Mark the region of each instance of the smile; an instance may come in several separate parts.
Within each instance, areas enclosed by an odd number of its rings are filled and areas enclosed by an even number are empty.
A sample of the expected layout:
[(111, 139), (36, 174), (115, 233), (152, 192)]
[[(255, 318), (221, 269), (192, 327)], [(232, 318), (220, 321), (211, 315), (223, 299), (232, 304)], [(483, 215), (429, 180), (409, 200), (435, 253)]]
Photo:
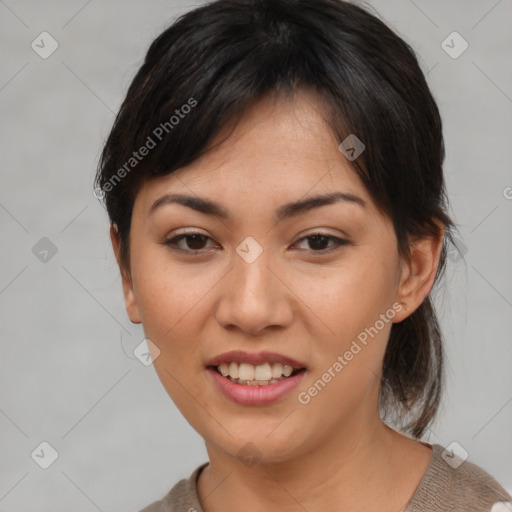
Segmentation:
[[(208, 367), (207, 372), (212, 379), (214, 385), (224, 396), (241, 405), (257, 406), (268, 405), (273, 403), (284, 397), (294, 389), (300, 382), (307, 372), (305, 368), (292, 370), (288, 376), (281, 376), (278, 378), (271, 378), (264, 380), (247, 380), (235, 378), (228, 374), (225, 376), (215, 367)], [(244, 375), (245, 370), (242, 369), (242, 378)]]

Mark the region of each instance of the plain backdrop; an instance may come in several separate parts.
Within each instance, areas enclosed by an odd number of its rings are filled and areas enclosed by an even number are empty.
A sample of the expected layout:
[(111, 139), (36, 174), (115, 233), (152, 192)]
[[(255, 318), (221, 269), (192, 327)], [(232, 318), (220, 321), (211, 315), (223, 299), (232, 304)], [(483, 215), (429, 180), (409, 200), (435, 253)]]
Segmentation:
[[(140, 326), (130, 324), (125, 311), (119, 276), (110, 245), (106, 212), (93, 195), (93, 178), (100, 150), (129, 84), (152, 40), (178, 15), (194, 7), (198, 2), (151, 0), (68, 1), (0, 0), (0, 163), (0, 326), (2, 355), (0, 363), (0, 511), (136, 511), (160, 497), (207, 458), (202, 438), (191, 428), (168, 397), (151, 366), (144, 366), (132, 352), (145, 336)], [(442, 113), (447, 154), (445, 169), (452, 214), (459, 226), (462, 258), (451, 252), (443, 291), (435, 297), (446, 339), (448, 384), (439, 418), (425, 439), (446, 446), (457, 441), (473, 461), (491, 473), (508, 491), (512, 491), (512, 261), (512, 140), (511, 0), (386, 0), (368, 2), (416, 51)], [(58, 47), (50, 56), (41, 57), (57, 43)], [(46, 470), (42, 465), (58, 455)]]

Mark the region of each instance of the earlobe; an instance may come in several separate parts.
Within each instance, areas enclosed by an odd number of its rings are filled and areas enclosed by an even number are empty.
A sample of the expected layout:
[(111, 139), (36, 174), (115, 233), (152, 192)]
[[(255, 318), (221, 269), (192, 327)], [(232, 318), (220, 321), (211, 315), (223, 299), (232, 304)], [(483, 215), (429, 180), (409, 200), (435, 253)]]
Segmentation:
[(402, 305), (402, 309), (395, 317), (395, 322), (400, 322), (409, 316), (419, 307), (430, 292), (434, 283), (437, 272), (444, 236), (444, 227), (440, 225), (440, 232), (439, 236), (430, 236), (417, 240), (411, 244), (411, 252), (409, 261), (403, 264), (402, 273), (396, 299)]
[(113, 249), (120, 272), (122, 280), (123, 293), (124, 297), (126, 310), (129, 318), (132, 323), (141, 323), (141, 318), (139, 309), (135, 297), (133, 287), (133, 281), (129, 269), (125, 268), (121, 260), (120, 252), (121, 244), (118, 232), (117, 227), (114, 223), (110, 229), (110, 236)]

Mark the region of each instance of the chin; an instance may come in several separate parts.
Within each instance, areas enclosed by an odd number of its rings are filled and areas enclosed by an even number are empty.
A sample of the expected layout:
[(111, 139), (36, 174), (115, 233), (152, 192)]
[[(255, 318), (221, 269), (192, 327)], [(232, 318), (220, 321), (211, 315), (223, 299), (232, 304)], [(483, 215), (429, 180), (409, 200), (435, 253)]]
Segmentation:
[(248, 428), (244, 433), (232, 432), (227, 424), (225, 429), (233, 435), (231, 436), (224, 431), (217, 433), (221, 437), (213, 436), (203, 436), (208, 447), (209, 443), (206, 439), (212, 439), (212, 443), (215, 447), (231, 457), (239, 459), (242, 463), (248, 467), (252, 467), (256, 464), (273, 464), (285, 462), (299, 456), (301, 451), (299, 447), (304, 445), (305, 440), (300, 441), (294, 439), (291, 435), (292, 433), (283, 429), (281, 435), (277, 435), (277, 431), (272, 431), (272, 429), (264, 429), (258, 428), (256, 423), (252, 422), (253, 428)]

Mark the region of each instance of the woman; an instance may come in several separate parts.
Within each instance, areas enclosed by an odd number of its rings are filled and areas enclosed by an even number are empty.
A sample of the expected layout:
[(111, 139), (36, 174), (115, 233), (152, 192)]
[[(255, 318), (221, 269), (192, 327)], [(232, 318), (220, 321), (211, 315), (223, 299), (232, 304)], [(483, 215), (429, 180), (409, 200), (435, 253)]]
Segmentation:
[(97, 190), (104, 196), (111, 223), (111, 239), (121, 273), (127, 312), (132, 322), (142, 323), (156, 370), (168, 394), (194, 429), (204, 438), (209, 459), (143, 512), (182, 510), (211, 512), (280, 510), (483, 511), (511, 499), (504, 489), (482, 469), (440, 446), (421, 441), (439, 406), (443, 381), (442, 338), (430, 294), (443, 269), (454, 222), (449, 219), (442, 166), (444, 151), (440, 114), (411, 48), (379, 20), (361, 8), (340, 0), (224, 0), (207, 4), (184, 15), (154, 41), (128, 92), (103, 151), (96, 181)]

